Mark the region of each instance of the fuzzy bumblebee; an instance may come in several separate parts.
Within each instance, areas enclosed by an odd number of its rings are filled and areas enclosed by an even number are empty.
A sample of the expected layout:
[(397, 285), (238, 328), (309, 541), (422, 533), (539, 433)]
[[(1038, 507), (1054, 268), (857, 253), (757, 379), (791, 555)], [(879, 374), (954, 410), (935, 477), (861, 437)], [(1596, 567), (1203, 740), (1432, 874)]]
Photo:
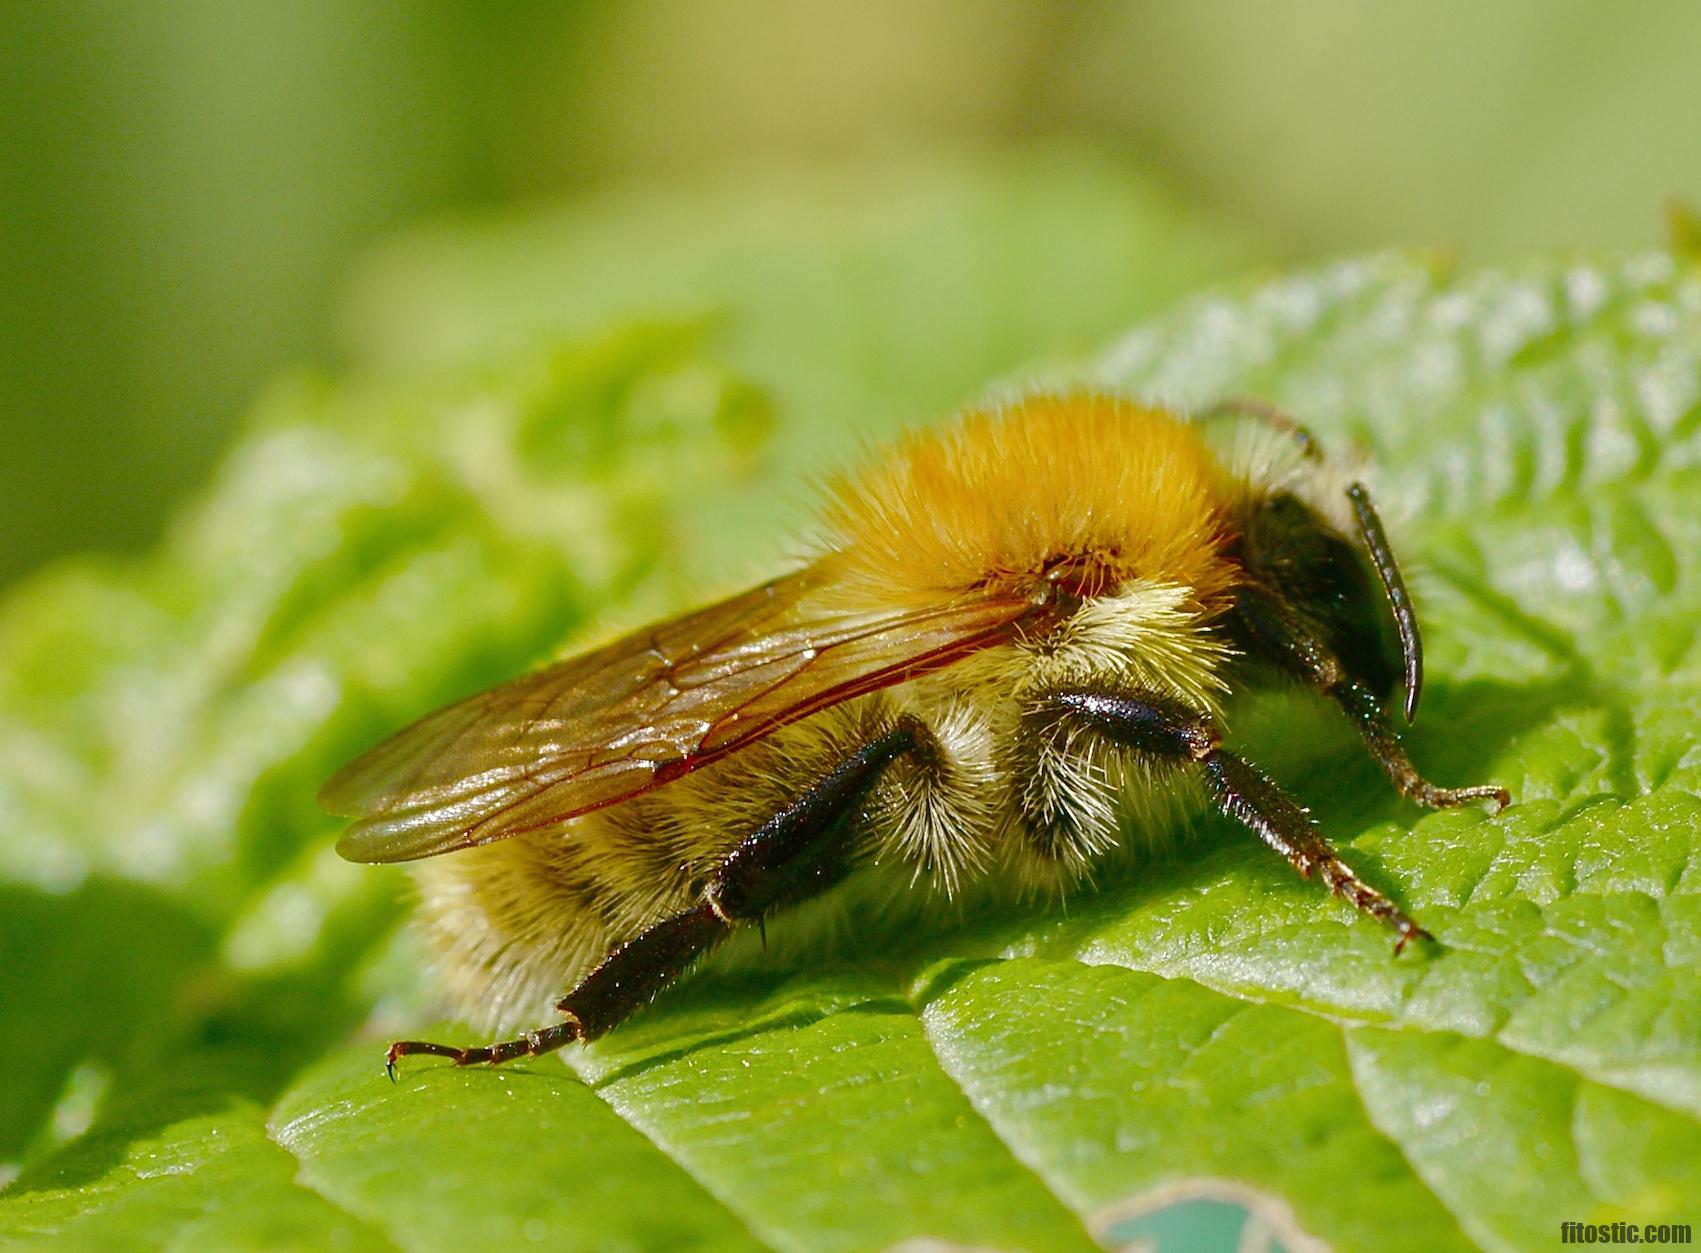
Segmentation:
[(445, 708), (372, 749), (326, 784), (321, 803), (355, 819), (337, 849), (355, 862), (423, 861), (417, 869), (422, 915), (460, 1008), (502, 1022), (558, 993), (560, 1021), (504, 1042), (470, 1049), (409, 1040), (391, 1045), (386, 1065), (415, 1052), (492, 1064), (599, 1037), (637, 1009), (729, 933), (823, 892), (868, 863), (902, 864), (946, 894), (994, 875), (1031, 890), (1058, 890), (1085, 876), (1137, 831), (1162, 823), (1167, 801), (1203, 797), (1334, 892), (1397, 932), (1396, 951), (1427, 932), (1342, 863), (1298, 803), (1220, 742), (1227, 698), (1259, 683), (1294, 681), (1335, 701), (1397, 790), (1426, 807), (1508, 799), (1499, 787), (1440, 788), (1423, 779), (1401, 747), (1386, 709), (1397, 691), (1409, 721), (1422, 685), (1419, 635), (1412, 607), (1368, 493), (1324, 462), (1307, 432), (1257, 402), (1235, 402), (1195, 422), (1100, 394), (1036, 395), (903, 440), (863, 471), (830, 485), (817, 555), (794, 573)]

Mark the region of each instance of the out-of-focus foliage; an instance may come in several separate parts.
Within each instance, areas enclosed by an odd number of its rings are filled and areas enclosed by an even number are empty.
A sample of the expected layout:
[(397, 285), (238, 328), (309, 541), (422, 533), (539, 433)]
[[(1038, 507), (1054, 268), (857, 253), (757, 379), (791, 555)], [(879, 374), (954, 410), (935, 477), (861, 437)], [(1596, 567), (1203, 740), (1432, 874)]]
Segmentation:
[(1204, 281), (1239, 273), (1264, 254), (1245, 234), (1182, 208), (1114, 165), (1078, 152), (987, 159), (942, 159), (780, 181), (762, 190), (722, 188), (687, 197), (626, 194), (567, 211), (414, 232), (371, 257), (354, 280), (348, 334), (372, 369), (406, 378), (446, 362), (477, 361), (505, 343), (600, 333), (609, 320), (653, 316), (658, 309), (713, 329), (717, 351), (783, 414), (768, 454), (770, 494), (737, 486), (704, 503), (715, 525), (690, 528), (699, 567), (738, 581), (770, 568), (788, 529), (807, 520), (808, 477), (853, 459), (869, 441), (952, 408), (1000, 374), (1036, 364), (1037, 356), (1076, 357), (1136, 316), (1162, 307)]
[[(144, 564), (70, 566), (12, 596), (0, 617), (0, 893), (0, 1149), (22, 1172), (0, 1201), (0, 1240), (68, 1239), (111, 1246), (435, 1248), (537, 1240), (551, 1247), (885, 1248), (913, 1236), (980, 1245), (1076, 1248), (1134, 1229), (1187, 1179), (1231, 1180), (1228, 1206), (1351, 1248), (1526, 1247), (1551, 1240), (1559, 1219), (1678, 1218), (1701, 1190), (1701, 902), (1697, 523), (1701, 281), (1664, 254), (1547, 262), (1456, 277), (1400, 256), (1374, 256), (1195, 300), (1089, 353), (1085, 339), (1246, 253), (1209, 241), (1097, 166), (1055, 164), (916, 176), (865, 210), (828, 184), (811, 213), (726, 200), (643, 203), (425, 234), (375, 260), (354, 312), (372, 367), (352, 381), (279, 384), (206, 494)], [(523, 666), (581, 628), (659, 610), (779, 553), (779, 501), (815, 456), (1012, 373), (1109, 385), (1185, 405), (1249, 390), (1287, 403), (1330, 442), (1368, 444), (1426, 615), (1432, 675), (1413, 751), (1442, 781), (1504, 781), (1519, 802), (1503, 814), (1422, 814), (1397, 801), (1336, 723), (1297, 697), (1256, 705), (1237, 736), (1306, 799), (1368, 877), (1402, 895), (1443, 944), (1396, 962), (1387, 937), (1222, 822), (1067, 910), (977, 911), (823, 946), (792, 943), (776, 917), (772, 960), (711, 967), (594, 1048), (492, 1074), (414, 1063), (392, 1089), (377, 1062), (387, 1032), (466, 1034), (456, 1023), (427, 1027), (431, 991), (397, 926), (401, 872), (338, 863), (310, 793), (340, 759), (414, 713)]]
[[(0, 581), (59, 551), (150, 543), (168, 507), (210, 468), (247, 399), (271, 370), (335, 353), (330, 310), (352, 259), (376, 236), (421, 216), (573, 195), (634, 180), (666, 190), (703, 178), (743, 187), (779, 171), (1065, 140), (1137, 160), (1206, 211), (1231, 218), (1292, 257), (1411, 242), (1495, 257), (1538, 248), (1653, 243), (1665, 197), (1701, 198), (1701, 149), (1691, 137), (1701, 98), (1691, 50), (1701, 42), (1701, 9), (1673, 0), (1616, 6), (1549, 0), (1383, 6), (1316, 0), (1299, 13), (1265, 3), (1060, 5), (1018, 0), (921, 0), (504, 4), (447, 0), (364, 6), (356, 16), (334, 0), (20, 0), (0, 6), (0, 496)], [(884, 193), (877, 174), (852, 195), (876, 205)]]

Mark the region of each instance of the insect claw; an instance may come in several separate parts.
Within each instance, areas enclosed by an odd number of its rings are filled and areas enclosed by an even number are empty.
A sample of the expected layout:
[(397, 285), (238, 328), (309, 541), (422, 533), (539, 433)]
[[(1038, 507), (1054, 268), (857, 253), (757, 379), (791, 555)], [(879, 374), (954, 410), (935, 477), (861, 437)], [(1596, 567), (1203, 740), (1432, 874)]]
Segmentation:
[(1424, 940), (1434, 943), (1436, 938), (1424, 928), (1408, 923), (1400, 928), (1399, 936), (1395, 944), (1395, 957), (1400, 956), (1409, 942), (1415, 940)]

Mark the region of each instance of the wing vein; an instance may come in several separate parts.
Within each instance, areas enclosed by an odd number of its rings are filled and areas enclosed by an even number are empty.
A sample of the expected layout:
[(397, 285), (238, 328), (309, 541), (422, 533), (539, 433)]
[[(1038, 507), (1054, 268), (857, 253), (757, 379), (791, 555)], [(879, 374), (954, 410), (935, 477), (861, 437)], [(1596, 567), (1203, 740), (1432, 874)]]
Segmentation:
[(1037, 607), (1031, 600), (981, 594), (861, 615), (835, 598), (831, 580), (818, 565), (619, 640), (438, 711), (376, 747), (329, 782), (321, 796), (327, 807), (355, 817), (338, 850), (355, 861), (396, 861), (428, 856), (547, 827), (660, 786), (799, 718), (945, 665), (975, 650), (1001, 642)]

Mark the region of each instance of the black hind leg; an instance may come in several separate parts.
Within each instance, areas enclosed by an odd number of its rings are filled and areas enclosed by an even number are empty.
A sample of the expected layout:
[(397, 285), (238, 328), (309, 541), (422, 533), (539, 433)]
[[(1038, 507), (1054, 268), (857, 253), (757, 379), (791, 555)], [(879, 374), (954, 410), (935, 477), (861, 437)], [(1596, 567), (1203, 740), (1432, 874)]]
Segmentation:
[(612, 952), (555, 1005), (564, 1020), (511, 1040), (466, 1049), (422, 1041), (399, 1041), (389, 1046), (385, 1065), (393, 1080), (395, 1063), (408, 1054), (447, 1057), (457, 1065), (494, 1064), (551, 1052), (574, 1040), (594, 1040), (639, 1009), (739, 924), (760, 923), (769, 911), (817, 895), (842, 880), (857, 862), (850, 822), (888, 767), (903, 754), (932, 751), (933, 737), (921, 720), (905, 716), (891, 729), (863, 744), (820, 781), (736, 845), (709, 880), (697, 906), (653, 925)]

